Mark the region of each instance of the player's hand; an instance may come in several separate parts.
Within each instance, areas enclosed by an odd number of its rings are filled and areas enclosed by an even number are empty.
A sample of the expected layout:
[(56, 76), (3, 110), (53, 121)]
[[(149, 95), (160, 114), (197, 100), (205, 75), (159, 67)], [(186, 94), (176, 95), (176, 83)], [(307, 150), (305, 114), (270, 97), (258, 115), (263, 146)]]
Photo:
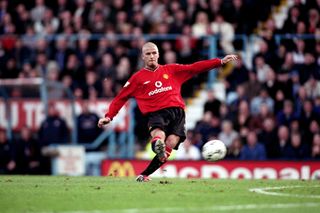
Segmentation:
[(226, 55), (222, 60), (222, 65), (226, 64), (231, 61), (235, 61), (238, 60), (238, 56), (236, 55), (230, 54), (232, 55)]
[(108, 117), (104, 118), (99, 119), (98, 123), (98, 127), (101, 128), (105, 125), (106, 125), (111, 122), (111, 119)]

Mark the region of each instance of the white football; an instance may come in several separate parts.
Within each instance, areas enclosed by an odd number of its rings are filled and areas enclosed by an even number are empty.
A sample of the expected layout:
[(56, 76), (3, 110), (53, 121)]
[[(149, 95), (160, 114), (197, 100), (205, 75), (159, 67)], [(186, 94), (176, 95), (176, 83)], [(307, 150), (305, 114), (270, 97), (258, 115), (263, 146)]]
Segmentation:
[(222, 159), (226, 156), (227, 150), (227, 149), (224, 143), (220, 140), (211, 140), (207, 142), (206, 142), (202, 148), (202, 155), (205, 160), (210, 161), (217, 161)]

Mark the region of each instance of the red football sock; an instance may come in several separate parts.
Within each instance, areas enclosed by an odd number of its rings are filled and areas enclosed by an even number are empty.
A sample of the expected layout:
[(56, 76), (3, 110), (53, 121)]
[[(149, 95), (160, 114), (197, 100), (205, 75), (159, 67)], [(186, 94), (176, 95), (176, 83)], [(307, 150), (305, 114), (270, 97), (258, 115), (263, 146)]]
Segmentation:
[(151, 143), (155, 143), (159, 138), (161, 141), (161, 137), (160, 136), (156, 136), (151, 139)]
[(167, 146), (166, 147), (166, 154), (168, 159), (171, 154), (172, 150), (173, 149)]
[(160, 136), (156, 136), (152, 138), (151, 141), (151, 147), (153, 151), (154, 153), (155, 151), (155, 142), (160, 139), (161, 141), (161, 137)]

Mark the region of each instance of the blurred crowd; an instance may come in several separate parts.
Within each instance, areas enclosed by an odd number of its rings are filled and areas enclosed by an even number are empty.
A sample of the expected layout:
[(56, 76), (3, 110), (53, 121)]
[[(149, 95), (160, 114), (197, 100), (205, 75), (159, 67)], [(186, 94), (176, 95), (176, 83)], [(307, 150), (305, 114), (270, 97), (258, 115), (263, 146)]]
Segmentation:
[[(195, 129), (190, 132), (189, 138), (195, 146), (200, 148), (205, 141), (217, 138), (225, 142), (228, 148), (227, 158), (234, 159), (254, 160), (275, 159), (297, 160), (302, 159), (320, 159), (320, 41), (314, 37), (320, 35), (320, 1), (305, 1), (295, 0), (281, 29), (277, 29), (274, 19), (269, 18), (261, 24), (259, 33), (262, 39), (257, 42), (259, 47), (252, 60), (252, 65), (250, 69), (240, 60), (222, 80), (227, 91), (227, 97), (225, 101), (220, 101), (214, 91), (208, 91), (208, 99), (205, 105), (203, 118), (197, 122)], [(296, 34), (295, 38), (282, 39), (279, 46), (275, 40), (274, 34)], [(302, 39), (305, 34), (314, 36), (308, 39)]]
[[(260, 36), (250, 67), (241, 60), (219, 79), (224, 83), (227, 93), (226, 101), (219, 100), (214, 91), (208, 91), (208, 99), (204, 107), (203, 117), (188, 134), (187, 140), (178, 155), (183, 159), (200, 159), (199, 151), (204, 142), (213, 138), (221, 139), (228, 147), (228, 158), (237, 159), (320, 159), (320, 43), (314, 36), (320, 36), (320, 0), (295, 0), (282, 27), (278, 28), (271, 14), (281, 0), (153, 0), (149, 1), (141, 0), (126, 1), (122, 0), (109, 1), (105, 0), (58, 0), (54, 1), (36, 0), (27, 3), (15, 0), (0, 0), (0, 79), (41, 77), (50, 82), (61, 82), (65, 87), (70, 88), (77, 100), (94, 100), (98, 98), (111, 98), (115, 96), (131, 74), (141, 67), (140, 50), (145, 41), (144, 35), (165, 36), (160, 40), (153, 40), (160, 48), (160, 63), (188, 63), (209, 57), (202, 52), (207, 46), (204, 36), (219, 35), (219, 50), (224, 54), (233, 53), (238, 50), (238, 44), (234, 42), (235, 34), (251, 35), (254, 33)], [(42, 153), (40, 147), (47, 145), (44, 138), (55, 139), (60, 143), (70, 141), (70, 135), (64, 120), (58, 116), (54, 109), (49, 109), (49, 115), (35, 135), (25, 126), (14, 144), (9, 146), (4, 129), (0, 131), (0, 173), (4, 171), (16, 171), (41, 172)], [(84, 117), (78, 117), (78, 125), (84, 141), (90, 141), (100, 133), (93, 124), (98, 117), (87, 110)], [(183, 89), (183, 96), (187, 98), (198, 85), (207, 79), (205, 75), (191, 80)], [(296, 34), (296, 38), (282, 39), (280, 46), (275, 40), (274, 34)], [(146, 141), (146, 133), (136, 128), (137, 141)], [(53, 93), (51, 98), (64, 98), (63, 94)], [(10, 94), (19, 97), (23, 91)], [(165, 39), (168, 34), (174, 36), (173, 39)], [(302, 35), (306, 35), (313, 35), (306, 40)], [(138, 126), (141, 119), (137, 111)]]
[[(221, 35), (221, 49), (227, 53), (234, 52), (232, 41), (235, 33), (250, 34), (256, 26), (258, 21), (267, 18), (272, 5), (279, 1), (262, 0), (264, 1), (242, 0), (225, 1), (219, 0), (176, 0), (172, 1), (164, 0), (153, 0), (149, 1), (139, 0), (130, 1), (118, 0), (109, 1), (95, 0), (58, 0), (54, 1), (36, 0), (27, 3), (13, 0), (0, 0), (0, 67), (0, 78), (20, 78), (43, 77), (50, 81), (60, 81), (67, 87), (71, 88), (75, 96), (80, 99), (93, 99), (101, 97), (113, 97), (119, 90), (130, 75), (141, 67), (140, 50), (142, 45), (145, 41), (142, 35), (146, 34), (159, 36), (169, 34), (180, 35), (171, 40), (164, 39), (155, 41), (159, 45), (161, 56), (160, 63), (189, 63), (203, 58), (201, 51), (205, 45), (201, 38), (208, 35)], [(131, 35), (136, 39), (127, 40)], [(197, 84), (189, 84), (190, 87)]]

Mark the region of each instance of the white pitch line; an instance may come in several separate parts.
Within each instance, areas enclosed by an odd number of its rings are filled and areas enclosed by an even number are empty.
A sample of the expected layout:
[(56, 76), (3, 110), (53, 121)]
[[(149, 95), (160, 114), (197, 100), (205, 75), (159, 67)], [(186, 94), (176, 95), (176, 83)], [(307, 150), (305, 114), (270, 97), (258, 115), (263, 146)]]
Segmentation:
[[(166, 212), (164, 213), (187, 212), (191, 212), (214, 211), (227, 211), (242, 210), (277, 209), (297, 208), (302, 207), (319, 207), (320, 203), (314, 203), (308, 202), (310, 203), (290, 203), (268, 204), (255, 204), (233, 205), (225, 205), (205, 207), (195, 207), (189, 208), (183, 207), (161, 208), (145, 208), (137, 209), (139, 208), (128, 209), (106, 210), (98, 210), (80, 211), (82, 210), (76, 211), (64, 211), (60, 213), (145, 213), (158, 213)], [(43, 213), (53, 213), (51, 212), (40, 212)]]
[(272, 187), (256, 188), (252, 188), (248, 190), (251, 192), (253, 192), (261, 194), (277, 196), (293, 197), (306, 198), (320, 198), (320, 195), (306, 195), (294, 194), (278, 192), (272, 192), (269, 190), (279, 190), (284, 189), (299, 188), (308, 187), (313, 188), (320, 187), (320, 185), (316, 186), (310, 186), (297, 185), (293, 186), (284, 186)]

